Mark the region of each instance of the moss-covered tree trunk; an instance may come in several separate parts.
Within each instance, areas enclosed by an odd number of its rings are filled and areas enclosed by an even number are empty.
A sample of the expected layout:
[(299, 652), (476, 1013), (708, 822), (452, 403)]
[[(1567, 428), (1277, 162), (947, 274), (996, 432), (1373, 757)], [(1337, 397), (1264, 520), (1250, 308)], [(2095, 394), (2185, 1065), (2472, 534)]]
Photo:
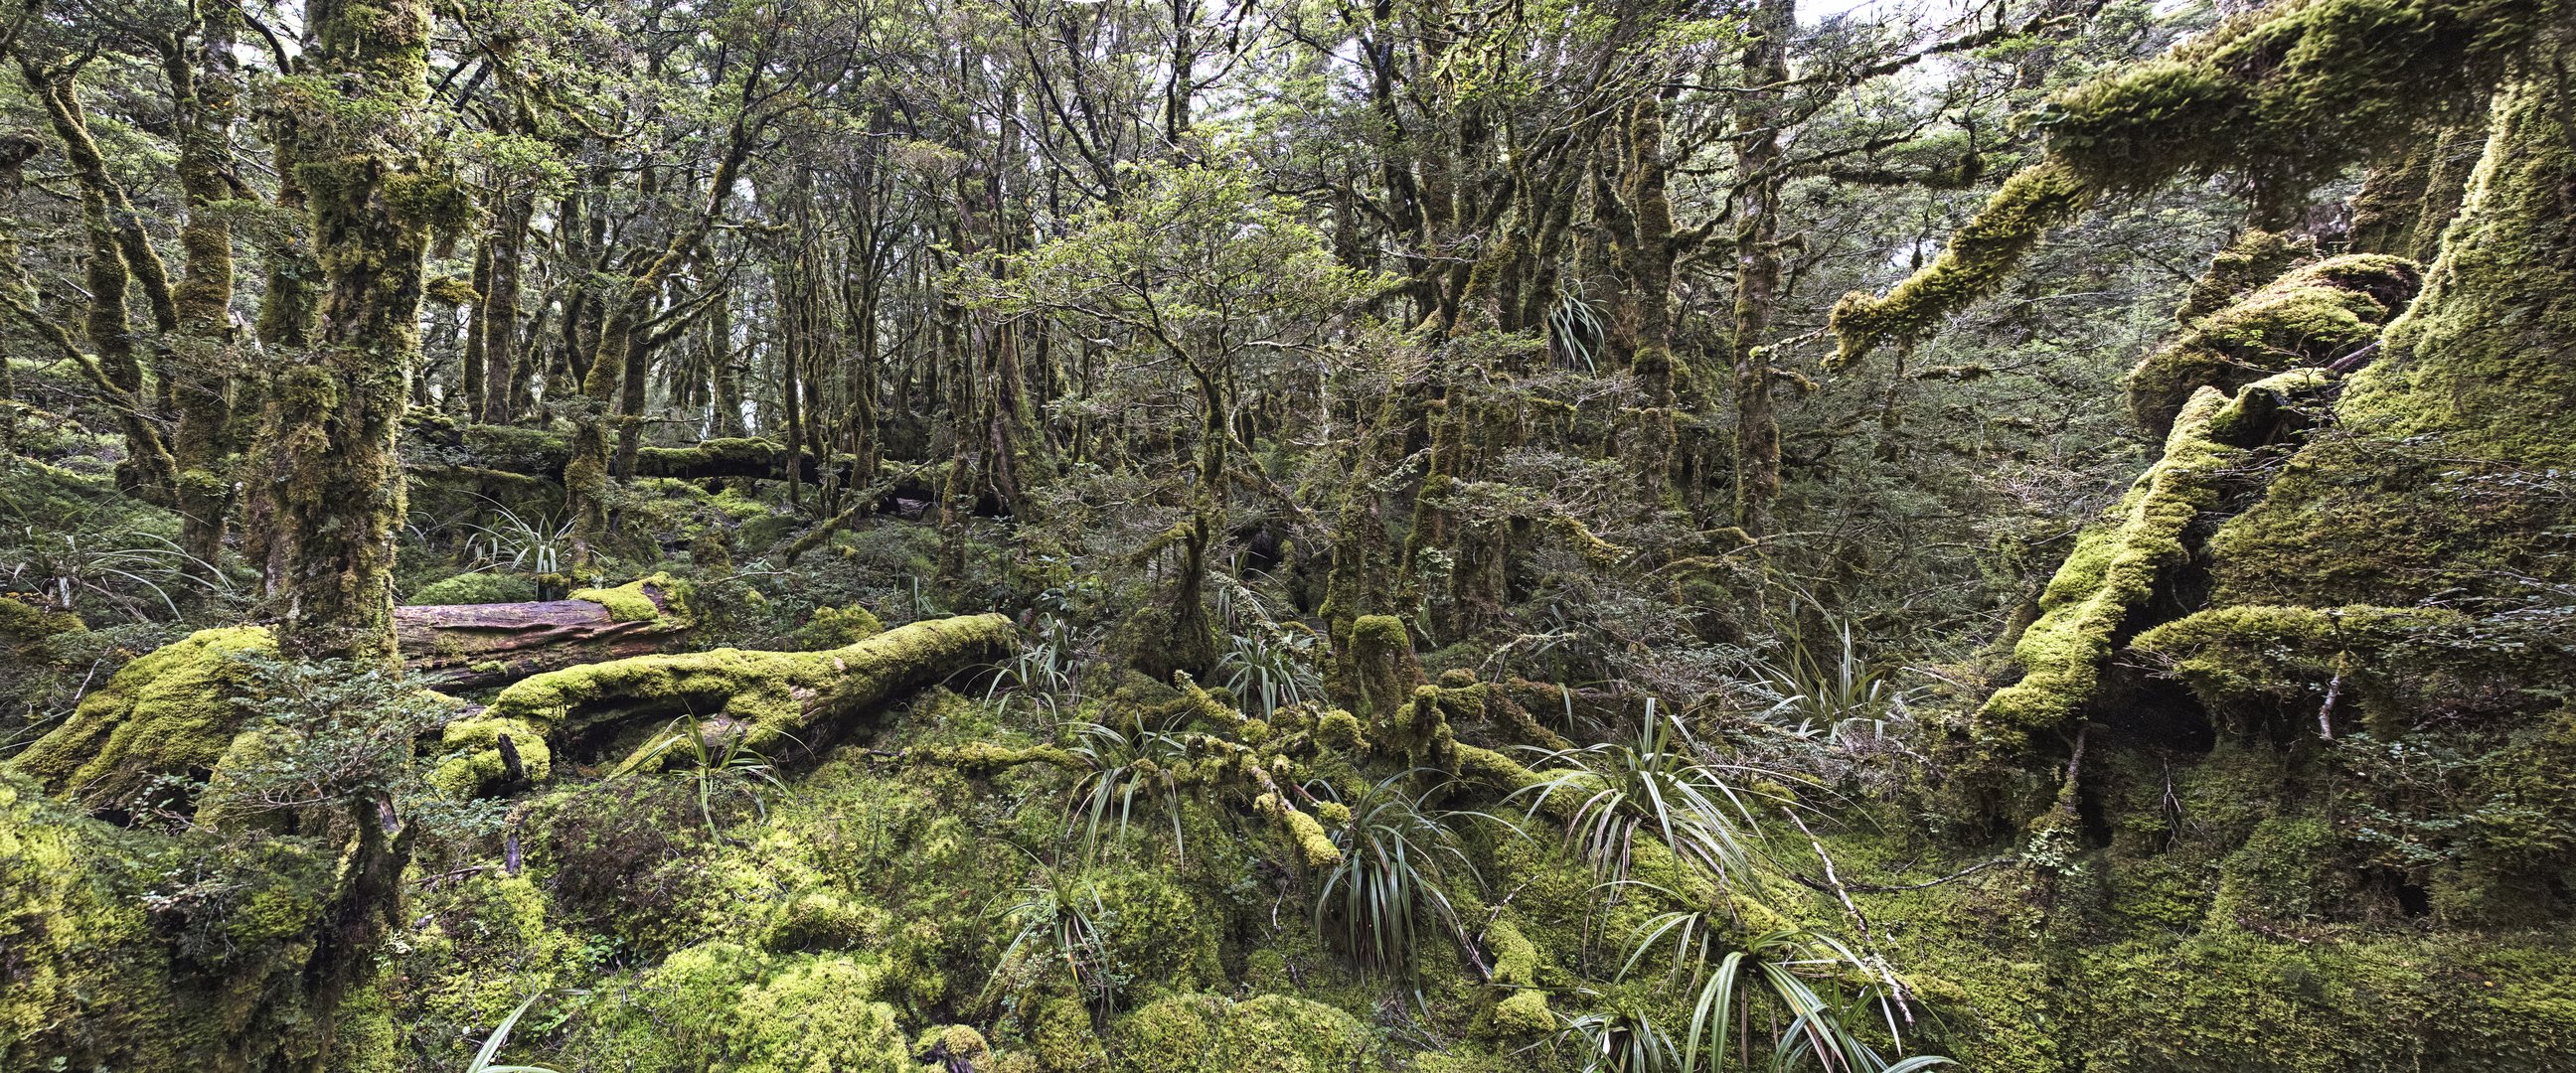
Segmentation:
[(1782, 180), (1780, 132), (1778, 118), (1780, 86), (1788, 81), (1787, 40), (1795, 25), (1791, 5), (1780, 0), (1762, 0), (1754, 35), (1744, 51), (1745, 83), (1764, 89), (1744, 95), (1736, 114), (1738, 183), (1741, 189), (1735, 240), (1736, 275), (1731, 346), (1736, 417), (1734, 461), (1734, 514), (1737, 526), (1756, 538), (1770, 530), (1772, 509), (1780, 487), (1780, 448), (1770, 358), (1763, 344), (1777, 303), (1782, 267), (1778, 244), (1779, 191)]
[(161, 59), (171, 88), (179, 130), (177, 172), (188, 212), (178, 237), (184, 258), (181, 277), (172, 294), (179, 335), (173, 360), (165, 372), (175, 403), (177, 423), (171, 447), (177, 471), (176, 501), (183, 525), (182, 546), (191, 554), (210, 563), (219, 558), (233, 497), (232, 457), (239, 447), (228, 434), (233, 430), (231, 379), (237, 365), (230, 304), (235, 284), (232, 228), (220, 205), (233, 197), (231, 131), (238, 120), (239, 62), (234, 53), (239, 17), (226, 5), (201, 8), (199, 31), (190, 48), (187, 37), (175, 37), (166, 43)]
[(346, 0), (318, 0), (307, 9), (314, 41), (311, 78), (298, 84), (293, 173), (306, 198), (323, 291), (310, 347), (276, 373), (261, 442), (275, 506), (266, 521), (276, 571), (267, 581), (279, 605), (281, 646), (297, 655), (391, 661), (395, 656), (390, 571), (404, 500), (395, 442), (418, 352), (423, 265), (432, 225), (460, 220), (463, 196), (450, 181), (420, 171), (416, 110), (425, 99), (430, 7), (414, 0), (359, 4)]

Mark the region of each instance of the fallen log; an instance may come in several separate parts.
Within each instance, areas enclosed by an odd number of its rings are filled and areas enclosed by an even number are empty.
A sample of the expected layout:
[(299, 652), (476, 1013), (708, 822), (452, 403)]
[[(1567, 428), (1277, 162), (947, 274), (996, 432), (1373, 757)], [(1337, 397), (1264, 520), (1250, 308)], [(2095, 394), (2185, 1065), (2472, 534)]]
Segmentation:
[[(836, 649), (813, 652), (726, 649), (648, 655), (571, 667), (526, 678), (503, 690), (478, 717), (450, 724), (442, 736), (448, 755), (434, 779), (456, 792), (483, 792), (501, 783), (514, 767), (529, 781), (547, 778), (557, 751), (606, 757), (624, 752), (616, 771), (659, 771), (701, 748), (763, 752), (781, 747), (814, 749), (843, 729), (842, 725), (894, 698), (1005, 656), (1014, 631), (1006, 615), (986, 614), (914, 622)], [(517, 764), (503, 754), (505, 741)]]
[(549, 671), (660, 652), (684, 635), (694, 622), (686, 601), (686, 586), (659, 574), (613, 589), (576, 591), (564, 600), (487, 604), (408, 606), (395, 609), (396, 634), (408, 669), (441, 689), (484, 689)]
[[(416, 475), (479, 480), (559, 480), (572, 455), (570, 437), (562, 432), (507, 426), (461, 423), (433, 413), (417, 413), (405, 424), (403, 445), (406, 469)], [(748, 478), (770, 480), (788, 480), (791, 467), (799, 481), (819, 485), (827, 472), (845, 484), (856, 483), (854, 459), (842, 455), (826, 462), (771, 440), (756, 438), (715, 438), (687, 447), (643, 447), (637, 452), (634, 476), (682, 479)]]
[[(82, 701), (67, 719), (8, 762), (53, 795), (71, 800), (97, 814), (128, 814), (140, 805), (186, 812), (191, 805), (160, 781), (169, 776), (205, 776), (213, 771), (253, 713), (236, 702), (252, 686), (252, 672), (240, 657), (274, 655), (274, 635), (266, 625), (248, 625), (204, 630), (135, 659)], [(453, 690), (499, 685), (545, 671), (650, 653), (679, 640), (691, 624), (686, 585), (662, 574), (614, 588), (580, 590), (564, 601), (398, 608), (397, 633), (408, 667), (434, 688)]]

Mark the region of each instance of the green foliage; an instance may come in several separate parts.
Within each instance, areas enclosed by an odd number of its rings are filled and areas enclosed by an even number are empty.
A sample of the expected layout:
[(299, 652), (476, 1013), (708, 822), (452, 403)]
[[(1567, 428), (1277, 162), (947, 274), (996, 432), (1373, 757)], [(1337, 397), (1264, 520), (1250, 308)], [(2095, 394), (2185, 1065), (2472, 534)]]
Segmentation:
[(693, 717), (680, 717), (638, 753), (629, 766), (642, 767), (668, 754), (680, 758), (671, 773), (691, 785), (700, 815), (710, 833), (720, 835), (717, 818), (720, 800), (732, 795), (747, 800), (761, 817), (767, 817), (767, 803), (759, 789), (762, 785), (783, 793), (789, 790), (770, 761), (745, 743), (746, 735), (727, 728), (715, 729), (716, 740), (710, 741), (710, 731)]
[(1083, 1000), (1099, 1018), (1107, 1018), (1116, 1008), (1119, 989), (1130, 978), (1115, 959), (1107, 930), (1116, 921), (1093, 881), (1058, 870), (1040, 867), (1039, 876), (1021, 888), (1021, 897), (1002, 910), (1002, 924), (1012, 935), (992, 976), (997, 983), (1004, 978), (1013, 959), (1065, 966)]
[(1271, 719), (1284, 707), (1322, 698), (1322, 678), (1315, 666), (1315, 635), (1303, 632), (1280, 632), (1275, 636), (1232, 634), (1217, 669), (1228, 692), (1249, 702), (1254, 718)]
[(1758, 886), (1759, 825), (1751, 809), (1767, 801), (1773, 792), (1750, 785), (1763, 773), (1702, 758), (1700, 745), (1680, 719), (1660, 712), (1650, 698), (1632, 741), (1601, 743), (1545, 754), (1545, 763), (1566, 765), (1510, 796), (1527, 798), (1531, 817), (1555, 799), (1566, 799), (1566, 839), (1578, 855), (1619, 882), (1627, 878), (1640, 832), (1663, 843), (1684, 862), (1730, 884)]
[(1123, 730), (1105, 723), (1084, 722), (1070, 728), (1074, 742), (1066, 751), (1086, 768), (1072, 788), (1067, 808), (1067, 832), (1078, 832), (1082, 856), (1086, 861), (1099, 857), (1105, 831), (1114, 839), (1124, 838), (1140, 795), (1151, 805), (1159, 805), (1171, 827), (1176, 852), (1187, 853), (1182, 818), (1183, 803), (1174, 771), (1189, 752), (1186, 743), (1172, 730), (1137, 726)]
[(1433, 811), (1426, 806), (1437, 789), (1406, 794), (1399, 784), (1410, 783), (1419, 772), (1406, 772), (1380, 780), (1347, 804), (1349, 819), (1327, 829), (1341, 858), (1320, 882), (1314, 910), (1316, 925), (1363, 970), (1411, 980), (1418, 972), (1427, 935), (1464, 935), (1448, 887), (1481, 882), (1450, 824), (1461, 813)]
[(542, 995), (531, 994), (496, 1026), (489, 1037), (466, 1068), (464, 1073), (559, 1073), (546, 1067), (538, 1066), (494, 1064), (498, 1055), (518, 1022)]

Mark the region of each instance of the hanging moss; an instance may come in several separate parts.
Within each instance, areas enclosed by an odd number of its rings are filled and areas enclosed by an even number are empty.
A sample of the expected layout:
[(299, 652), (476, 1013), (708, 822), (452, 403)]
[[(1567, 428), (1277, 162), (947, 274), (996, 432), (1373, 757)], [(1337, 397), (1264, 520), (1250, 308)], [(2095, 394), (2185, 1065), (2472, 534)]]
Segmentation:
[(1838, 350), (1830, 364), (1838, 366), (1854, 363), (1885, 343), (1907, 348), (1930, 335), (1948, 318), (1999, 289), (2008, 276), (2052, 228), (2072, 221), (2091, 204), (2096, 188), (2054, 159), (2014, 174), (1956, 234), (1938, 257), (1879, 298), (1858, 291), (1844, 296), (1834, 307), (1829, 324), (1838, 337)]
[(277, 649), (272, 634), (263, 626), (204, 630), (133, 660), (82, 702), (71, 717), (9, 763), (34, 778), (47, 792), (72, 799), (91, 809), (126, 809), (151, 790), (155, 777), (211, 771), (250, 714), (234, 702), (249, 682), (249, 670), (235, 655), (272, 653)]
[(2411, 302), (2422, 280), (2416, 264), (2389, 255), (2361, 254), (2333, 258), (2295, 270), (2198, 319), (2182, 337), (2144, 358), (2128, 376), (2127, 393), (2132, 416), (2152, 434), (2165, 435), (2181, 405), (2203, 386), (2229, 391), (2270, 375), (2303, 366), (2325, 366), (2354, 353), (2377, 338), (2383, 326)]

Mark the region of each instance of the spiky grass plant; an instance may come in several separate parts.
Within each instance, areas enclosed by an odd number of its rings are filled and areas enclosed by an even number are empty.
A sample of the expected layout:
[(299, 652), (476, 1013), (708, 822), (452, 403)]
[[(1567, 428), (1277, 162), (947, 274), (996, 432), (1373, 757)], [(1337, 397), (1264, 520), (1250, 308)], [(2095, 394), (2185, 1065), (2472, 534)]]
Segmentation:
[(465, 1073), (558, 1073), (551, 1068), (539, 1066), (494, 1064), (499, 1052), (506, 1044), (516, 1025), (541, 996), (541, 992), (529, 996), (504, 1018), (481, 1047), (472, 1061), (465, 1069)]
[(1650, 698), (1636, 735), (1627, 742), (1608, 742), (1547, 753), (1541, 765), (1554, 773), (1512, 795), (1527, 798), (1526, 812), (1533, 818), (1549, 801), (1561, 797), (1573, 800), (1565, 834), (1574, 853), (1609, 875), (1614, 885), (1625, 882), (1638, 832), (1659, 838), (1685, 861), (1727, 882), (1759, 887), (1755, 863), (1761, 836), (1751, 808), (1766, 795), (1746, 787), (1753, 779), (1769, 775), (1755, 768), (1709, 761), (1685, 725), (1660, 711)]
[[(1882, 963), (1862, 955), (1834, 936), (1805, 928), (1777, 928), (1736, 943), (1714, 910), (1664, 912), (1648, 921), (1618, 977), (1625, 979), (1650, 958), (1667, 961), (1663, 987), (1690, 998), (1688, 1018), (1678, 1033), (1660, 1032), (1641, 1014), (1594, 1015), (1569, 1022), (1566, 1033), (1583, 1041), (1595, 1069), (1616, 1069), (1624, 1073), (1692, 1073), (1754, 1068), (1757, 1046), (1774, 1070), (1820, 1069), (1829, 1073), (1905, 1073), (1950, 1063), (1944, 1056), (1918, 1055), (1893, 1060), (1881, 1053), (1860, 1027), (1872, 1021), (1883, 1023), (1889, 1040), (1902, 1049), (1902, 1033), (1895, 1016), (1897, 984)], [(1755, 1039), (1756, 1023), (1772, 1028), (1769, 1039)], [(1659, 949), (1668, 947), (1669, 958), (1652, 958)]]
[(232, 580), (215, 564), (188, 553), (166, 538), (138, 531), (115, 538), (89, 531), (47, 533), (32, 525), (21, 528), (21, 539), (0, 550), (0, 568), (6, 571), (6, 589), (35, 595), (52, 611), (77, 611), (89, 602), (106, 603), (136, 621), (148, 620), (156, 602), (173, 620), (182, 616), (177, 594), (216, 599), (233, 593)]
[(722, 837), (716, 809), (719, 803), (736, 795), (748, 800), (759, 817), (766, 819), (766, 802), (761, 786), (782, 793), (789, 792), (772, 761), (746, 743), (747, 734), (735, 728), (720, 733), (717, 741), (710, 741), (700, 721), (692, 715), (675, 718), (666, 732), (620, 770), (634, 770), (664, 753), (678, 754), (683, 763), (675, 766), (675, 775), (691, 784), (701, 816), (711, 835)]
[(1065, 965), (1087, 1005), (1102, 1019), (1112, 1013), (1124, 979), (1117, 969), (1106, 936), (1113, 917), (1092, 882), (1061, 870), (1041, 867), (1037, 876), (1021, 887), (1019, 898), (1003, 910), (1002, 920), (1013, 936), (992, 976), (998, 982), (1006, 977), (1005, 969), (1021, 958)]
[(1455, 882), (1480, 882), (1450, 823), (1459, 818), (1482, 814), (1438, 811), (1425, 806), (1438, 789), (1408, 794), (1401, 788), (1420, 772), (1407, 771), (1379, 781), (1347, 804), (1349, 819), (1327, 832), (1342, 856), (1321, 884), (1314, 911), (1317, 927), (1364, 972), (1412, 978), (1426, 933), (1461, 932), (1457, 912), (1445, 888)]
[(1085, 722), (1073, 727), (1074, 742), (1067, 750), (1088, 767), (1074, 785), (1067, 808), (1068, 834), (1078, 835), (1083, 860), (1096, 860), (1105, 833), (1113, 839), (1124, 838), (1141, 797), (1150, 806), (1159, 804), (1171, 827), (1176, 853), (1186, 856), (1179, 789), (1173, 777), (1174, 766), (1188, 756), (1184, 742), (1167, 730), (1141, 726), (1125, 729), (1103, 723)]
[(1230, 693), (1251, 705), (1257, 718), (1272, 719), (1279, 709), (1322, 695), (1322, 680), (1314, 665), (1315, 641), (1313, 634), (1274, 630), (1275, 636), (1232, 634), (1217, 669)]

